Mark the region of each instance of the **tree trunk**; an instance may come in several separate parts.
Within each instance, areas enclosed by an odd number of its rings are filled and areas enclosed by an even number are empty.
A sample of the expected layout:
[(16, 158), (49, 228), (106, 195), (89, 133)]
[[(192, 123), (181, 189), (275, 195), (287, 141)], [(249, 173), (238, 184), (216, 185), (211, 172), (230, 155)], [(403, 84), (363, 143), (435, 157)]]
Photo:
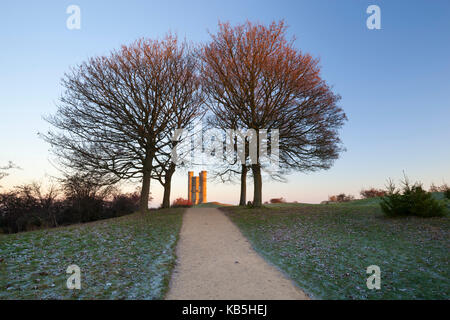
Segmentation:
[(153, 158), (151, 154), (147, 154), (143, 166), (143, 173), (142, 184), (139, 210), (141, 214), (145, 214), (148, 210), (148, 206), (150, 191), (150, 186), (152, 167)]
[(173, 163), (171, 163), (169, 169), (166, 173), (165, 179), (164, 190), (164, 194), (163, 199), (162, 208), (169, 208), (170, 206), (170, 201), (171, 185), (171, 181), (173, 174), (175, 171), (175, 164)]
[(149, 171), (144, 171), (143, 175), (141, 192), (140, 199), (140, 203), (139, 210), (141, 214), (145, 214), (148, 210), (148, 205), (150, 189), (150, 180), (151, 176)]
[(254, 185), (254, 189), (253, 206), (256, 207), (261, 207), (262, 205), (262, 184), (261, 169), (260, 164), (252, 164), (252, 169)]
[(164, 192), (162, 206), (160, 207), (165, 208), (169, 208), (170, 206), (170, 198), (171, 186), (171, 182), (169, 181), (165, 183), (164, 188)]
[(246, 184), (247, 170), (248, 170), (246, 165), (242, 165), (241, 174), (241, 184), (240, 195), (240, 199), (239, 206), (245, 206), (246, 204)]

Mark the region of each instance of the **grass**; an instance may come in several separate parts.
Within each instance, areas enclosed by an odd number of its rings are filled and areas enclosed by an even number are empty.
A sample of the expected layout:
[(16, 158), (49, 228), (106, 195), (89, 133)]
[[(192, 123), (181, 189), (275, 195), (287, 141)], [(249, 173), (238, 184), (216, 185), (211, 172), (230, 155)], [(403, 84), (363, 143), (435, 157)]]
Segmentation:
[[(0, 235), (0, 299), (162, 299), (167, 291), (172, 269), (175, 262), (175, 249), (181, 224), (183, 209), (166, 209), (152, 212), (144, 216), (136, 214), (80, 225), (8, 235)], [(66, 273), (66, 268), (72, 264), (78, 265), (81, 270), (81, 290), (68, 290), (65, 283), (70, 275)]]
[[(294, 204), (285, 204), (269, 205), (259, 209), (251, 209), (236, 207), (222, 208), (241, 230), (259, 253), (290, 276), (298, 285), (315, 298), (328, 299), (450, 299), (449, 239), (450, 217), (432, 218), (405, 218), (395, 219), (385, 218), (377, 204), (370, 204), (370, 200), (354, 203), (322, 205)], [(366, 284), (366, 268), (371, 265), (378, 265), (381, 270), (381, 290), (368, 290)]]
[(227, 206), (231, 206), (228, 204), (224, 204), (217, 202), (206, 202), (208, 203), (203, 203), (194, 205), (193, 207), (198, 208), (217, 208)]

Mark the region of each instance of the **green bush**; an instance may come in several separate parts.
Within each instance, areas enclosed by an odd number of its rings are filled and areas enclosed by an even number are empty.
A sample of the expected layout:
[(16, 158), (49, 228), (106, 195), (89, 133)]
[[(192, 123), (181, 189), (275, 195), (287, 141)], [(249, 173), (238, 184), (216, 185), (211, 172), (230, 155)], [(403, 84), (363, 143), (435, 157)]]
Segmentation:
[(380, 205), (382, 210), (386, 215), (391, 217), (402, 216), (412, 216), (427, 217), (442, 216), (445, 214), (446, 206), (444, 202), (435, 199), (430, 192), (428, 192), (423, 189), (421, 184), (417, 183), (411, 185), (406, 177), (402, 183), (403, 187), (399, 191), (392, 182), (389, 182), (388, 191), (385, 197), (382, 198)]
[(450, 199), (450, 188), (447, 188), (444, 192), (444, 196), (448, 199)]

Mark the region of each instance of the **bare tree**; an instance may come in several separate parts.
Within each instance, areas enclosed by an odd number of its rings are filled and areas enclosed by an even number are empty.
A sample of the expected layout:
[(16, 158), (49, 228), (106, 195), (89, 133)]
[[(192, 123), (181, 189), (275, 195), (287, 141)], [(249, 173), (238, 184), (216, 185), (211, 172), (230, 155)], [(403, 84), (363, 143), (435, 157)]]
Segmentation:
[[(218, 128), (223, 132), (224, 138), (223, 148), (226, 152), (226, 146), (227, 140), (232, 146), (231, 155), (225, 153), (222, 160), (211, 168), (210, 173), (211, 179), (221, 181), (222, 183), (229, 182), (233, 182), (238, 179), (240, 180), (240, 192), (239, 205), (242, 206), (246, 204), (247, 184), (247, 176), (249, 168), (247, 161), (249, 154), (248, 139), (239, 132), (237, 115), (230, 110), (223, 110), (229, 113), (227, 114), (222, 114), (219, 116), (213, 115), (207, 119), (208, 128)], [(238, 146), (239, 142), (243, 147), (242, 154), (239, 156)], [(231, 137), (229, 129), (235, 130), (234, 131)]]
[(107, 179), (106, 181), (97, 178), (85, 173), (76, 173), (72, 174), (65, 174), (63, 178), (59, 179), (64, 194), (67, 199), (73, 199), (96, 198), (104, 200), (109, 197), (113, 194), (118, 192), (117, 187), (108, 183)]
[(142, 179), (140, 210), (143, 214), (148, 208), (151, 178), (156, 155), (165, 144), (159, 143), (168, 136), (168, 126), (174, 119), (179, 103), (178, 98), (180, 87), (184, 86), (185, 77), (179, 67), (186, 54), (184, 45), (180, 46), (176, 37), (170, 35), (162, 40), (148, 40), (142, 39), (113, 52), (108, 56), (104, 56), (92, 58), (73, 69), (63, 77), (62, 84), (65, 89), (56, 114), (46, 119), (58, 130), (51, 131), (43, 138), (52, 145), (52, 150), (62, 167), (77, 172), (88, 173), (110, 179), (111, 184), (126, 179)]
[(7, 165), (3, 166), (0, 166), (0, 180), (8, 176), (9, 175), (8, 171), (12, 169), (19, 169), (13, 162), (9, 161)]
[(58, 226), (58, 223), (55, 210), (55, 205), (59, 196), (59, 192), (57, 187), (53, 183), (48, 186), (45, 192), (41, 183), (34, 181), (29, 184), (25, 184), (15, 187), (15, 190), (20, 197), (25, 200), (29, 207), (31, 207), (30, 204), (35, 203), (47, 214), (51, 222), (54, 226)]
[(185, 43), (179, 48), (185, 53), (176, 60), (174, 66), (171, 71), (171, 78), (176, 79), (172, 102), (173, 116), (168, 123), (165, 138), (159, 141), (155, 158), (155, 163), (152, 177), (160, 182), (164, 189), (162, 208), (170, 208), (171, 183), (172, 177), (176, 169), (176, 164), (172, 158), (172, 151), (175, 150), (182, 153), (182, 149), (176, 147), (185, 139), (189, 139), (191, 135), (174, 137), (175, 130), (189, 128), (201, 115), (202, 105), (204, 101), (202, 92), (200, 88), (200, 81), (198, 71), (198, 62), (192, 50)]
[(248, 22), (231, 28), (230, 23), (219, 23), (219, 30), (203, 48), (201, 58), (203, 62), (202, 75), (204, 89), (208, 96), (208, 106), (216, 117), (226, 123), (230, 115), (238, 121), (237, 125), (245, 129), (252, 129), (256, 130), (257, 156), (251, 165), (254, 184), (253, 206), (262, 206), (262, 187), (259, 130), (279, 129), (279, 155), (281, 168), (286, 172), (290, 170), (310, 171), (329, 168), (342, 150), (337, 130), (341, 127), (346, 119), (343, 110), (336, 105), (340, 97), (334, 94), (326, 83), (321, 79), (318, 61), (294, 48), (293, 41), (287, 41), (285, 37), (286, 29), (284, 22), (274, 23), (268, 26)]

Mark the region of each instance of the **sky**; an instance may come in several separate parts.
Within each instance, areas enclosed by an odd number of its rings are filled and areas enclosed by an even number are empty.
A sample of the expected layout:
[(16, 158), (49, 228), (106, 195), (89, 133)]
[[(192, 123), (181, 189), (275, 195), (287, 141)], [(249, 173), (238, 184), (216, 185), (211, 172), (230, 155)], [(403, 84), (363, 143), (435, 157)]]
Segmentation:
[[(288, 37), (295, 37), (295, 47), (320, 59), (321, 75), (342, 98), (339, 104), (347, 114), (348, 120), (340, 132), (346, 150), (329, 170), (310, 173), (296, 173), (289, 175), (287, 184), (268, 180), (263, 182), (263, 201), (277, 197), (283, 197), (290, 201), (317, 203), (331, 195), (343, 192), (358, 196), (362, 187), (383, 187), (389, 177), (397, 181), (406, 173), (412, 181), (422, 181), (427, 188), (431, 182), (439, 184), (450, 180), (450, 1), (366, 1), (360, 0), (326, 1), (259, 1), (195, 1), (24, 1), (2, 1), (0, 15), (0, 167), (11, 160), (22, 169), (11, 171), (11, 175), (0, 182), (4, 189), (32, 181), (45, 182), (59, 173), (52, 164), (48, 144), (38, 137), (38, 132), (45, 132), (50, 128), (42, 117), (55, 113), (58, 99), (62, 93), (60, 79), (67, 70), (93, 56), (102, 55), (142, 37), (160, 38), (170, 31), (190, 41), (204, 44), (217, 29), (218, 20), (241, 24), (247, 20), (266, 24), (283, 19), (288, 25)], [(208, 200), (232, 203), (239, 202), (239, 184), (224, 184), (208, 180)], [(179, 171), (174, 175), (172, 198), (187, 197), (187, 171)], [(65, 11), (69, 5), (78, 5), (81, 10), (80, 30), (69, 30), (65, 24), (69, 16)], [(381, 29), (369, 30), (365, 23), (370, 14), (365, 12), (369, 5), (378, 5), (381, 11)], [(161, 203), (162, 189), (155, 180), (151, 185), (154, 207)], [(252, 181), (248, 181), (248, 198), (252, 199)], [(203, 168), (193, 168), (196, 174)]]

